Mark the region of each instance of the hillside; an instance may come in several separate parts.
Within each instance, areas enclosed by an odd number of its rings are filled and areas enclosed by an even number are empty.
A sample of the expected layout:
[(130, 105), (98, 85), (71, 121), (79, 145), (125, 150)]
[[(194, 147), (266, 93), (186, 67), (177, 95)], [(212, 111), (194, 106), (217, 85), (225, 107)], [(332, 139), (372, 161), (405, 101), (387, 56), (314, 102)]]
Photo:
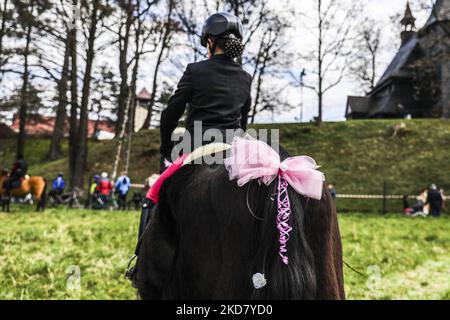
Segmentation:
[[(312, 124), (294, 124), (260, 125), (256, 127), (271, 128), (280, 128), (281, 143), (294, 155), (310, 155), (320, 164), (328, 182), (335, 185), (338, 193), (381, 194), (383, 189), (383, 182), (386, 181), (389, 194), (414, 194), (431, 183), (435, 183), (446, 190), (450, 190), (450, 122), (442, 120), (405, 120), (406, 127), (404, 137), (393, 137), (393, 126), (403, 120), (359, 120), (334, 123), (324, 123), (320, 128)], [(158, 170), (159, 164), (159, 132), (155, 130), (148, 130), (133, 136), (130, 175), (134, 182), (142, 183), (146, 177)], [(30, 164), (29, 173), (43, 175), (50, 179), (59, 171), (67, 172), (67, 158), (52, 162), (45, 162), (45, 156), (50, 142), (45, 139), (29, 139), (26, 148), (26, 156)], [(91, 141), (89, 145), (88, 175), (111, 170), (116, 141)], [(337, 203), (339, 211), (380, 211), (381, 205), (379, 200), (363, 200), (359, 201), (339, 199)], [(13, 159), (15, 140), (3, 139), (0, 143), (0, 166), (10, 166)], [(394, 211), (401, 210), (401, 202), (397, 200), (389, 203), (389, 210)]]

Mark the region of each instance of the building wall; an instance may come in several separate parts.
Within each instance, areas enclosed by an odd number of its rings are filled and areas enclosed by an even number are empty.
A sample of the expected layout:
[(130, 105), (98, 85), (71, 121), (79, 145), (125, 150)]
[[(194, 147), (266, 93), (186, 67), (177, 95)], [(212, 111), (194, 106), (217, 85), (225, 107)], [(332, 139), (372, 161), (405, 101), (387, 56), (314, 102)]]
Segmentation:
[[(441, 82), (442, 101), (441, 99), (442, 107), (442, 116), (445, 118), (450, 119), (450, 35), (441, 30), (441, 34), (444, 41), (441, 40), (442, 48), (445, 52), (444, 56), (444, 60), (441, 69)], [(450, 16), (450, 0), (449, 0), (444, 4), (446, 12), (448, 19)], [(448, 20), (445, 24), (446, 30), (450, 30), (450, 23)]]
[(442, 92), (442, 101), (443, 109), (442, 116), (445, 118), (450, 119), (450, 61), (446, 61), (448, 62), (442, 66), (442, 84), (441, 88)]

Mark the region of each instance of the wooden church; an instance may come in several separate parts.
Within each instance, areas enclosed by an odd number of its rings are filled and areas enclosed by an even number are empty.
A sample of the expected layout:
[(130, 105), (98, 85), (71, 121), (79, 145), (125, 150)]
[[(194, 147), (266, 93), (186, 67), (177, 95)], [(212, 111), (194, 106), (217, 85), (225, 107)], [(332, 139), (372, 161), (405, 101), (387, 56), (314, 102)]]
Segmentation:
[(387, 118), (402, 118), (406, 117), (419, 118), (450, 118), (450, 0), (437, 0), (430, 16), (425, 25), (421, 29), (416, 30), (414, 17), (408, 2), (405, 14), (401, 22), (403, 29), (401, 36), (401, 45), (396, 55), (374, 88), (365, 96), (348, 96), (346, 114), (346, 119)]

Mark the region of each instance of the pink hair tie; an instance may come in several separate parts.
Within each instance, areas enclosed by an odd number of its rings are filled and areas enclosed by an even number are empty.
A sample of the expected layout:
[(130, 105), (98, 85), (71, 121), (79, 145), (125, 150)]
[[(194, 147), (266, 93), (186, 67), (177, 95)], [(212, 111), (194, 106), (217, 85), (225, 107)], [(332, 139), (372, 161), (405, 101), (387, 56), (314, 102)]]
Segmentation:
[(325, 178), (323, 173), (317, 170), (317, 164), (313, 159), (307, 156), (303, 156), (288, 158), (281, 162), (279, 154), (264, 142), (255, 139), (249, 136), (242, 138), (236, 136), (233, 140), (231, 150), (231, 156), (225, 160), (225, 166), (229, 173), (230, 180), (236, 179), (239, 186), (243, 186), (251, 180), (257, 179), (262, 183), (268, 185), (278, 178), (278, 213), (276, 219), (277, 228), (279, 232), (279, 241), (280, 245), (279, 254), (284, 264), (288, 265), (287, 248), (287, 243), (289, 239), (289, 234), (292, 230), (289, 221), (291, 213), (291, 207), (288, 192), (288, 186), (290, 186), (298, 193), (307, 197), (319, 200), (321, 199), (323, 184)]

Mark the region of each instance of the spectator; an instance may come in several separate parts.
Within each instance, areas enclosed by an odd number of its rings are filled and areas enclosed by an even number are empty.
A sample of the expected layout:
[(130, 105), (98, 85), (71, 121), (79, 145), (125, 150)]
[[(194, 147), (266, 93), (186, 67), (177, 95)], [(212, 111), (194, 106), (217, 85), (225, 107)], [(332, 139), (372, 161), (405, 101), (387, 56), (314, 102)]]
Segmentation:
[(111, 193), (113, 189), (113, 187), (110, 181), (106, 172), (102, 172), (100, 180), (96, 188), (97, 193), (98, 191), (99, 196), (103, 203), (103, 207), (106, 207), (106, 204), (109, 203)]
[(337, 195), (336, 191), (333, 185), (331, 183), (329, 186), (328, 184), (328, 189), (330, 193), (332, 198), (335, 199), (336, 199), (336, 195)]
[(53, 181), (52, 185), (52, 189), (49, 194), (55, 201), (55, 203), (59, 204), (63, 203), (62, 195), (64, 191), (65, 186), (65, 182), (63, 173), (59, 172), (57, 176)]
[(90, 193), (92, 203), (93, 203), (97, 200), (98, 194), (97, 187), (100, 181), (100, 176), (96, 174), (95, 176), (94, 174), (93, 180), (90, 186), (89, 187), (89, 195)]
[(126, 201), (127, 195), (131, 187), (131, 182), (130, 178), (126, 175), (126, 172), (122, 172), (120, 177), (117, 180), (115, 184), (115, 189), (119, 199), (119, 209), (126, 210)]
[(133, 197), (133, 201), (135, 209), (135, 210), (139, 210), (141, 208), (143, 197), (142, 193), (138, 192), (134, 192)]
[(443, 202), (442, 194), (438, 191), (436, 185), (432, 184), (428, 193), (427, 202), (430, 206), (431, 215), (434, 217), (439, 217), (441, 213), (441, 209)]

